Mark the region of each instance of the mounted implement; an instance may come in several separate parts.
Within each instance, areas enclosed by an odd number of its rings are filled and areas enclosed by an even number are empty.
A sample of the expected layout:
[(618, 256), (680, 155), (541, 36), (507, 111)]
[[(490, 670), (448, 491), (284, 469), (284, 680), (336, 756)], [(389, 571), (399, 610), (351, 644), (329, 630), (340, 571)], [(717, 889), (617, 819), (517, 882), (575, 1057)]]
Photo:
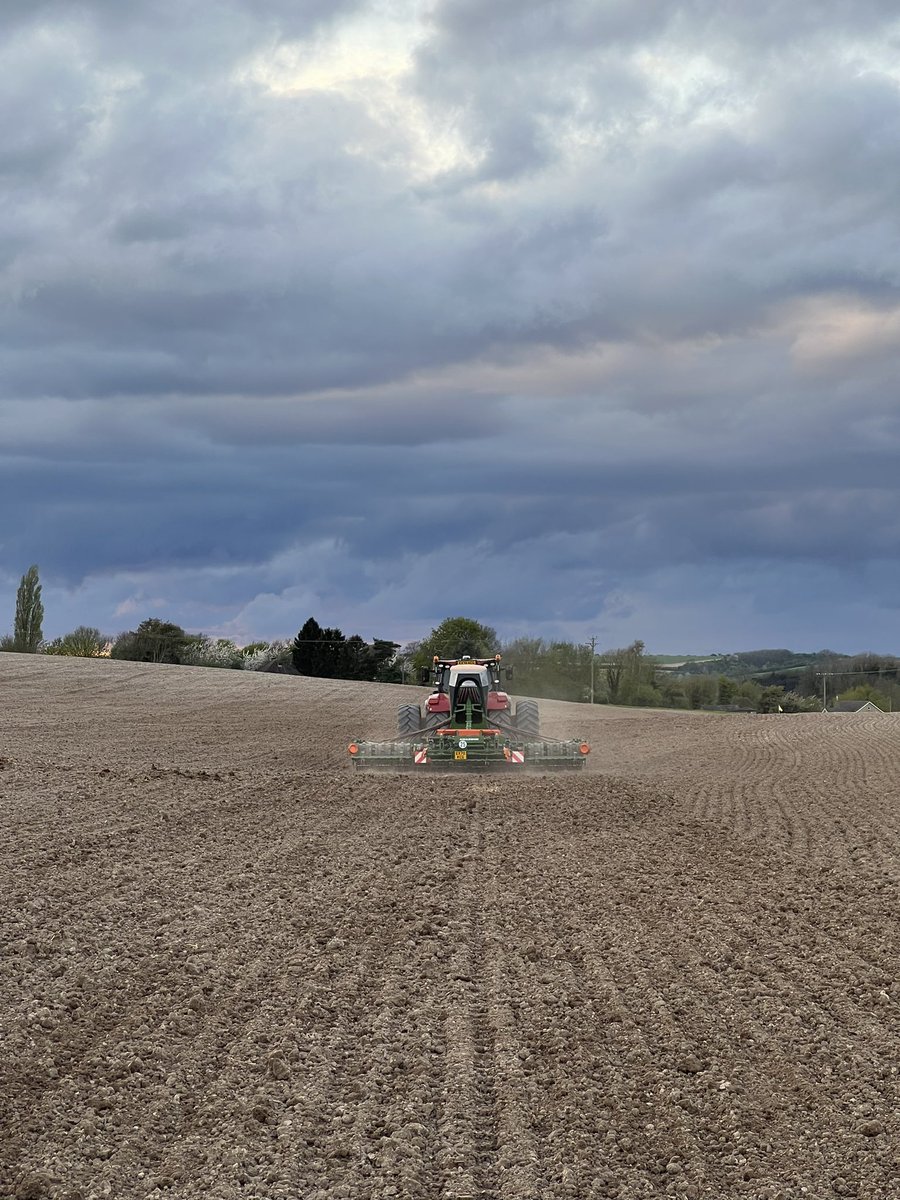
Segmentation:
[(585, 742), (541, 738), (539, 707), (534, 700), (521, 699), (513, 712), (509, 696), (501, 687), (500, 655), (490, 658), (433, 659), (433, 691), (422, 708), (414, 704), (403, 704), (398, 710), (398, 737), (386, 742), (353, 742), (348, 749), (356, 769), (505, 771), (530, 767), (542, 770), (580, 770), (584, 765), (590, 748)]

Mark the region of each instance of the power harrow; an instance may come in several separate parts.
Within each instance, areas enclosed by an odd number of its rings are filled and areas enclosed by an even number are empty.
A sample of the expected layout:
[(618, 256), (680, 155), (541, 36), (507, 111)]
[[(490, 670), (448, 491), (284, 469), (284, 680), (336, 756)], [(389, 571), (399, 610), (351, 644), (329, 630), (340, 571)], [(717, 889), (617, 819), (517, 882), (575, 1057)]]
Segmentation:
[[(352, 764), (357, 770), (432, 771), (454, 771), (577, 770), (583, 769), (591, 747), (584, 741), (541, 738), (539, 706), (534, 700), (521, 699), (513, 710), (509, 696), (501, 687), (500, 655), (490, 658), (433, 659), (433, 691), (422, 707), (406, 703), (398, 708), (398, 737), (382, 742), (355, 741), (348, 747)], [(506, 668), (507, 679), (513, 669)]]

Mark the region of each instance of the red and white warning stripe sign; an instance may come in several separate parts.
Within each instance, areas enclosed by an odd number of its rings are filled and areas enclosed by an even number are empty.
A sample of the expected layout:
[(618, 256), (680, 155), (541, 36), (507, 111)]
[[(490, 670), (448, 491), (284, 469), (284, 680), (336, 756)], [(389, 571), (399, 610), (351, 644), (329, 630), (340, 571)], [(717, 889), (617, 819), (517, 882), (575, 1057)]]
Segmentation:
[(524, 763), (525, 759), (524, 752), (515, 750), (510, 750), (509, 761), (516, 763)]
[(427, 763), (427, 751), (424, 749), (415, 750), (414, 757), (414, 763), (418, 765)]

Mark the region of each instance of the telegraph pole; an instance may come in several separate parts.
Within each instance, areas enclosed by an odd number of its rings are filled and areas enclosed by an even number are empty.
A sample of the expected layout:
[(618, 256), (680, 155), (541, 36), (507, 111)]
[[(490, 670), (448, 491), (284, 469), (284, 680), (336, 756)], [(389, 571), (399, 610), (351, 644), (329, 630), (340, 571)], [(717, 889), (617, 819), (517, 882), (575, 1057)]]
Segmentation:
[(591, 651), (590, 668), (590, 705), (594, 705), (595, 690), (594, 681), (595, 657), (596, 637), (592, 635), (591, 639), (584, 644), (590, 647)]

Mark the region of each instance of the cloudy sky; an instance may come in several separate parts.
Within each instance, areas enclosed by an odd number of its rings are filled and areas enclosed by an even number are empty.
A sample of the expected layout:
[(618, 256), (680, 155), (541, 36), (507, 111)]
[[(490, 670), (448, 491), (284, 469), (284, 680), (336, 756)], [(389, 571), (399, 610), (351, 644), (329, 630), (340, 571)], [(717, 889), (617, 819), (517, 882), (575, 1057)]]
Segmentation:
[(597, 639), (604, 648), (641, 638), (656, 652), (709, 652), (764, 646), (900, 651), (900, 25), (896, 0), (227, 0), (4, 0), (0, 14), (0, 632), (11, 626), (16, 584), (31, 562), (41, 566), (48, 637), (85, 622), (114, 633), (152, 615), (239, 640), (293, 635), (309, 615), (350, 632), (411, 640), (448, 615), (468, 614), (505, 633)]

